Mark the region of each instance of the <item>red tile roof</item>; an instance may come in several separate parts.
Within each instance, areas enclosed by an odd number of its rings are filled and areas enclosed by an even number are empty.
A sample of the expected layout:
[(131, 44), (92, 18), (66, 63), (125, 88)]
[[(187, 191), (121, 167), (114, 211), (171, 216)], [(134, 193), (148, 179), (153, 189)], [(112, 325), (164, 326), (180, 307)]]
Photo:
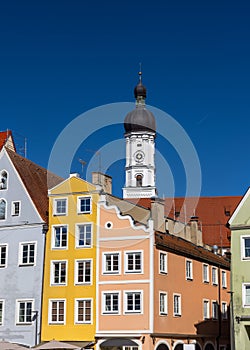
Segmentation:
[(53, 187), (63, 181), (64, 179), (48, 171), (44, 168), (23, 157), (7, 148), (5, 148), (12, 162), (23, 182), (33, 202), (42, 218), (46, 222), (48, 222), (48, 189)]
[[(243, 196), (216, 196), (214, 197), (199, 197), (201, 198), (193, 197), (187, 198), (181, 197), (172, 199), (168, 198), (164, 200), (165, 204), (165, 215), (173, 219), (183, 222), (188, 222), (192, 216), (197, 216), (200, 227), (202, 231), (203, 241), (206, 244), (211, 245), (216, 245), (219, 247), (230, 248), (230, 231), (226, 225), (230, 217), (236, 208)], [(130, 199), (128, 200), (149, 209), (151, 205), (151, 198), (142, 198), (140, 199)], [(183, 204), (185, 199), (185, 205)]]

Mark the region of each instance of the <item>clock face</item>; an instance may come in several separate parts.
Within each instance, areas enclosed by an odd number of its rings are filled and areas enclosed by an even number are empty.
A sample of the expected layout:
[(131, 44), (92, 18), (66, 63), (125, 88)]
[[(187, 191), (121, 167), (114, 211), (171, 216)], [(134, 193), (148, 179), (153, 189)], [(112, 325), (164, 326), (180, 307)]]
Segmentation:
[(142, 162), (144, 159), (144, 153), (142, 151), (138, 151), (134, 154), (134, 158), (136, 162)]

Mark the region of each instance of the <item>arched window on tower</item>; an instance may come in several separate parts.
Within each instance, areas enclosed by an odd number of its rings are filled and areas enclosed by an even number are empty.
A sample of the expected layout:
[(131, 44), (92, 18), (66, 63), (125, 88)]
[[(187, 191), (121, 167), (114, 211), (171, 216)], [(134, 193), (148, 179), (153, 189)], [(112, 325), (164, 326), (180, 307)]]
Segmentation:
[(8, 176), (6, 171), (4, 170), (3, 170), (0, 175), (0, 189), (7, 189), (7, 178)]
[(4, 199), (0, 199), (0, 220), (5, 220), (6, 216), (6, 201)]
[(143, 175), (140, 174), (136, 175), (136, 187), (142, 187), (142, 176)]

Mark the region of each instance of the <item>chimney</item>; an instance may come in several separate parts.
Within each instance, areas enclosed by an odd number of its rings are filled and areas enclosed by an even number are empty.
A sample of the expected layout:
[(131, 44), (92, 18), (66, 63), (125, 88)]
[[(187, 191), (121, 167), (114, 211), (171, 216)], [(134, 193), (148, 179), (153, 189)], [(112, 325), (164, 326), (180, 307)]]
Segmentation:
[(100, 172), (92, 172), (92, 183), (97, 186), (100, 186), (103, 190), (104, 192), (108, 194), (112, 194), (112, 177), (108, 175), (104, 174)]

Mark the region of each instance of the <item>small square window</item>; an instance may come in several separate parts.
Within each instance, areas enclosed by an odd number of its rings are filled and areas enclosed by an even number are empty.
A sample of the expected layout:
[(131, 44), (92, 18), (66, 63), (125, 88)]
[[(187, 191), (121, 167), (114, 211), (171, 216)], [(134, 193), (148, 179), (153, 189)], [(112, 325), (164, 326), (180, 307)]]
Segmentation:
[(54, 215), (66, 215), (67, 213), (67, 200), (66, 198), (62, 198), (60, 199), (54, 199)]
[(125, 301), (124, 309), (125, 313), (142, 313), (142, 292), (140, 291), (126, 291), (124, 297), (124, 303)]
[(36, 251), (36, 243), (34, 242), (23, 242), (25, 243), (20, 243), (19, 260), (19, 264), (22, 265), (35, 265)]
[(32, 319), (33, 301), (31, 300), (18, 300), (17, 303), (17, 324), (30, 324), (32, 323)]
[(76, 225), (76, 247), (81, 248), (90, 248), (92, 245), (92, 224), (88, 223), (89, 224), (82, 224)]
[(68, 230), (67, 226), (53, 226), (52, 229), (53, 229), (52, 240), (52, 248), (65, 249), (67, 248), (68, 234)]
[(104, 253), (103, 256), (103, 273), (108, 274), (119, 274), (120, 272), (120, 255), (119, 253), (115, 253), (111, 252), (113, 253)]
[(90, 324), (92, 321), (92, 300), (90, 299), (79, 299), (75, 301), (75, 323), (88, 324)]
[(51, 264), (51, 285), (66, 285), (67, 271), (67, 262), (65, 261), (52, 261)]
[(119, 312), (119, 302), (120, 296), (119, 292), (103, 292), (103, 302), (102, 313), (105, 314), (118, 314)]
[(142, 252), (126, 252), (125, 255), (125, 273), (141, 273), (142, 271)]
[(78, 200), (78, 213), (83, 214), (81, 213), (88, 214), (86, 213), (91, 213), (92, 207), (91, 209), (92, 204), (91, 197), (79, 197)]
[(91, 284), (92, 276), (91, 260), (77, 260), (75, 263), (75, 284)]
[(65, 324), (65, 317), (66, 305), (66, 301), (62, 299), (58, 299), (60, 300), (50, 300), (49, 305), (49, 323), (52, 324)]

